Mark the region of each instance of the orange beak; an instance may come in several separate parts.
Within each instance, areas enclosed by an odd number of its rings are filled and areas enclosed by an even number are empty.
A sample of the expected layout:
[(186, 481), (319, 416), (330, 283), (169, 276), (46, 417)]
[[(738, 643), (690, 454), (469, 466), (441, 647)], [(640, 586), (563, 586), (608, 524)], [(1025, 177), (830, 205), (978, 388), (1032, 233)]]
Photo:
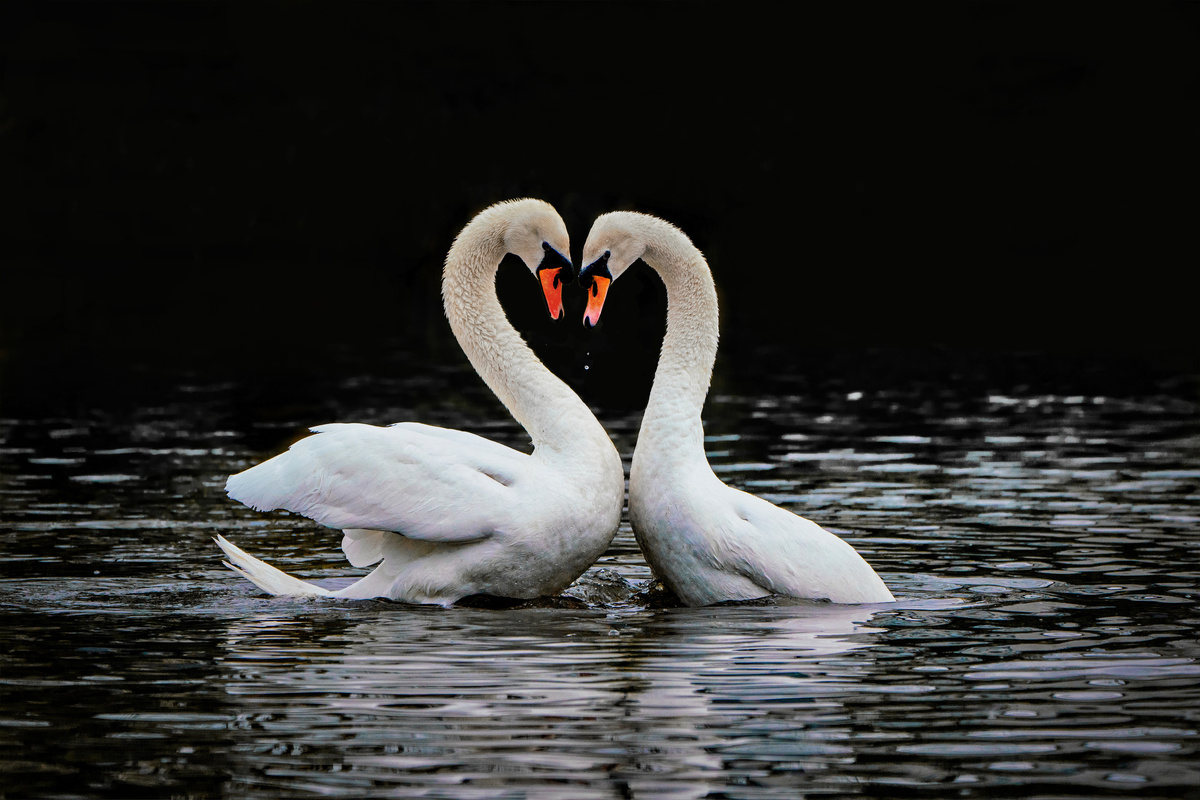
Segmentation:
[(562, 297), (562, 283), (560, 277), (561, 268), (545, 268), (538, 271), (538, 275), (551, 317), (556, 320), (560, 318), (563, 310)]
[(593, 276), (584, 317), (585, 326), (595, 327), (599, 320), (611, 279), (599, 275)]

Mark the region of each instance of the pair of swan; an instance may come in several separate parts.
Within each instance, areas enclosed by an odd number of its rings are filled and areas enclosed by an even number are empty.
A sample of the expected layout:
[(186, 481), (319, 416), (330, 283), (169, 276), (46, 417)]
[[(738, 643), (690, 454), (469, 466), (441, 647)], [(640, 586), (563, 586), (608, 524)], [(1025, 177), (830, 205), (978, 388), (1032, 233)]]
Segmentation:
[[(495, 273), (506, 252), (518, 255), (539, 280), (552, 318), (562, 316), (561, 283), (574, 277), (566, 229), (556, 210), (542, 201), (527, 199), (497, 204), (481, 212), (458, 235), (444, 263), (443, 294), (446, 316), (472, 366), (531, 436), (534, 450), (529, 456), (472, 434), (408, 422), (382, 428), (358, 424), (325, 424), (280, 455), (228, 479), (227, 493), (257, 510), (284, 508), (343, 531), (343, 551), (354, 566), (380, 565), (366, 577), (335, 592), (284, 574), (217, 536), (228, 565), (269, 594), (389, 599), (446, 605), (476, 593), (523, 599), (560, 593), (608, 548), (617, 530), (624, 497), (624, 476), (618, 453), (596, 418), (577, 396), (536, 358), (504, 315), (495, 293)], [(588, 287), (587, 326), (598, 322), (610, 284), (640, 257), (663, 277), (668, 299), (667, 332), (633, 459), (629, 487), (630, 517), (640, 548), (657, 576), (686, 604), (694, 606), (777, 594), (847, 603), (887, 602), (894, 599), (882, 580), (849, 544), (813, 523), (720, 482), (705, 457), (701, 414), (718, 346), (717, 301), (711, 274), (701, 253), (677, 227), (645, 214), (617, 212), (598, 217), (585, 244), (581, 282)]]

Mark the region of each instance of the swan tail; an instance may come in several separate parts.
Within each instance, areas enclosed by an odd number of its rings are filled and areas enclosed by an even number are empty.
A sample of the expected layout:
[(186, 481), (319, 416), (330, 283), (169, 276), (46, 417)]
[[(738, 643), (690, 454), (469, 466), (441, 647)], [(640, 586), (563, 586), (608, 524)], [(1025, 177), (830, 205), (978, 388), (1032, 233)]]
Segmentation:
[(218, 535), (214, 539), (229, 560), (222, 562), (228, 567), (241, 575), (268, 594), (279, 596), (331, 596), (331, 592), (319, 586), (298, 579), (250, 555), (231, 543), (222, 536)]

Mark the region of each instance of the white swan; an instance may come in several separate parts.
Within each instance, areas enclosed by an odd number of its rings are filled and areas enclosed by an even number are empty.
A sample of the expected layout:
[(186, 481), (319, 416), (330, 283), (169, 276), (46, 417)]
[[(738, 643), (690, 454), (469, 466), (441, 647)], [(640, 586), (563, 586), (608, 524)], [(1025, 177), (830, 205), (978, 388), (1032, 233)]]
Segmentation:
[(584, 323), (593, 327), (598, 321), (609, 285), (640, 257), (660, 274), (667, 292), (667, 328), (648, 405), (644, 414), (632, 462), (629, 490), (630, 519), (638, 542), (654, 573), (685, 603), (692, 606), (777, 594), (844, 603), (886, 602), (895, 600), (883, 581), (849, 544), (810, 521), (722, 483), (706, 461), (701, 416), (718, 344), (718, 303), (712, 276), (704, 257), (681, 230), (659, 218), (632, 212), (615, 212), (597, 217), (585, 244), (580, 281), (590, 290)]
[(470, 433), (409, 422), (383, 427), (360, 424), (325, 424), (280, 455), (228, 479), (226, 489), (231, 497), (258, 510), (284, 508), (344, 532), (342, 547), (351, 564), (362, 567), (382, 561), (373, 572), (343, 590), (331, 591), (295, 578), (243, 552), (222, 537), (216, 539), (230, 567), (273, 595), (313, 595), (355, 599), (385, 597), (408, 602), (447, 605), (473, 593), (523, 599), (560, 593), (606, 550), (619, 526), (625, 479), (619, 455), (603, 428), (578, 396), (540, 362), (505, 316), (496, 296), (495, 274), (505, 253), (515, 253), (538, 276), (553, 317), (561, 316), (561, 278), (573, 278), (566, 228), (553, 207), (539, 200), (525, 199), (496, 204), (479, 213), (458, 235), (445, 260), (442, 290), (446, 315), (466, 355), (481, 377), (530, 435), (534, 448), (530, 456)]

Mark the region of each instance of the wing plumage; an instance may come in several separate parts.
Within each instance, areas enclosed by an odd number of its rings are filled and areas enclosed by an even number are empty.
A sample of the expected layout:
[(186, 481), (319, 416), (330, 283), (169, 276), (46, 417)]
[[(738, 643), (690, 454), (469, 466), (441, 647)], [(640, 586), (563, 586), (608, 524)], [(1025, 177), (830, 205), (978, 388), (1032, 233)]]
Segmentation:
[(739, 546), (727, 552), (728, 562), (726, 567), (773, 593), (802, 597), (825, 598), (838, 603), (890, 602), (894, 599), (884, 583), (851, 545), (813, 522), (755, 496), (725, 486), (730, 509), (731, 540), (737, 541)]
[[(486, 538), (504, 524), (504, 510), (510, 505), (505, 493), (530, 457), (470, 433), (407, 423), (386, 428), (356, 423), (335, 423), (312, 428), (313, 434), (295, 443), (288, 451), (228, 479), (225, 489), (232, 498), (260, 511), (283, 508), (333, 528), (390, 531), (432, 542), (464, 542)], [(369, 548), (355, 558), (366, 560), (375, 555)]]

